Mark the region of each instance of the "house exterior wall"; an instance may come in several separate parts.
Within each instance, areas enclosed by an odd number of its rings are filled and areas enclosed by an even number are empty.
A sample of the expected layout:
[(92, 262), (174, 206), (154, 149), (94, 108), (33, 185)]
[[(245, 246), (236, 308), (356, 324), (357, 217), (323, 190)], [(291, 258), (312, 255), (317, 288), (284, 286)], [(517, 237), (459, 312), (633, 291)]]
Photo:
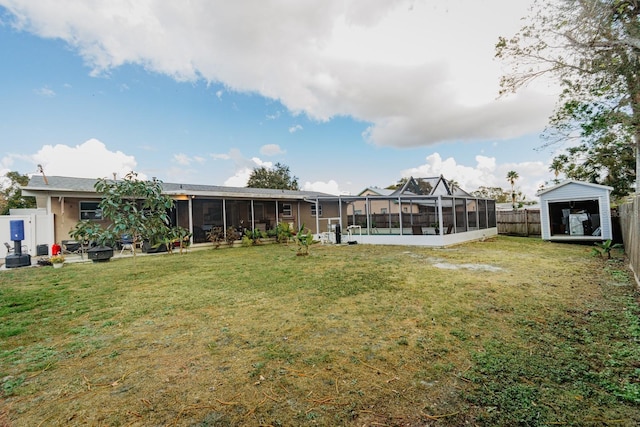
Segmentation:
[[(612, 229), (611, 214), (609, 192), (606, 188), (598, 188), (591, 185), (585, 185), (573, 182), (549, 191), (540, 195), (540, 200), (541, 208), (540, 212), (541, 224), (541, 234), (543, 240), (550, 240), (559, 239), (564, 240), (571, 239), (572, 236), (558, 236), (553, 234), (551, 229), (550, 204), (561, 202), (596, 200), (598, 201), (600, 218), (601, 236), (589, 236), (594, 240), (605, 240), (612, 239)], [(582, 240), (586, 237), (577, 237), (573, 240)]]
[[(55, 214), (54, 229), (54, 238), (56, 243), (59, 243), (63, 240), (71, 240), (70, 232), (80, 220), (80, 202), (98, 202), (102, 199), (89, 197), (51, 197), (51, 213)], [(93, 220), (106, 227), (110, 222), (102, 220)]]

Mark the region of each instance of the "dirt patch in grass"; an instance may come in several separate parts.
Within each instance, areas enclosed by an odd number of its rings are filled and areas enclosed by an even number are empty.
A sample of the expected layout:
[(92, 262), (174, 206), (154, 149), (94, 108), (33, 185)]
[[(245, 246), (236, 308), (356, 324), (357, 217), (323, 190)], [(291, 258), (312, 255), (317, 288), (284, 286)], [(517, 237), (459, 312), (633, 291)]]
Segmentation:
[[(623, 263), (607, 263), (590, 255), (590, 247), (544, 243), (534, 239), (502, 238), (462, 245), (450, 250), (359, 245), (343, 246), (313, 246), (310, 257), (296, 257), (294, 247), (271, 246), (202, 251), (132, 260), (122, 259), (103, 264), (75, 264), (60, 268), (18, 269), (0, 274), (0, 377), (2, 388), (1, 425), (179, 425), (198, 426), (273, 425), (415, 426), (504, 425), (637, 425), (640, 421), (638, 373), (640, 329), (634, 291)], [(437, 268), (436, 263), (457, 268)]]

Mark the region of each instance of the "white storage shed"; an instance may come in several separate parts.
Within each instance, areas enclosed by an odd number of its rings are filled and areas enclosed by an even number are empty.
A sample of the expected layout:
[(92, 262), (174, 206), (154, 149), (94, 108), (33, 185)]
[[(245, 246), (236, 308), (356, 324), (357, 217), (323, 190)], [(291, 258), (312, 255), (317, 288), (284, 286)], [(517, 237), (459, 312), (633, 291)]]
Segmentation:
[(543, 240), (558, 241), (605, 241), (613, 238), (610, 203), (610, 194), (613, 189), (612, 187), (572, 180), (567, 180), (557, 185), (538, 192), (540, 199), (541, 232)]

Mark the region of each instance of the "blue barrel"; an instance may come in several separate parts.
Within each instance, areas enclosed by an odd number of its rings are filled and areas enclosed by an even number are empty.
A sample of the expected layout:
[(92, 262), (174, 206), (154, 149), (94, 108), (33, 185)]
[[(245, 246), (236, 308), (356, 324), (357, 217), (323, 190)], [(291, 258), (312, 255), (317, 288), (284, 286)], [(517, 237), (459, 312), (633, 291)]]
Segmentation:
[(24, 240), (24, 221), (22, 220), (11, 220), (10, 223), (10, 228), (11, 240), (14, 241), (20, 241)]

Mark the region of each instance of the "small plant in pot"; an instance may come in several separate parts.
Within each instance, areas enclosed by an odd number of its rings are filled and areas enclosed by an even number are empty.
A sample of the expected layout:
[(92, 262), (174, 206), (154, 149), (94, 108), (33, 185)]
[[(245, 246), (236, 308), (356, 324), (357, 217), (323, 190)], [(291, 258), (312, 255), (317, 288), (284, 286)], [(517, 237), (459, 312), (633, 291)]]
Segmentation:
[(49, 258), (50, 263), (52, 264), (54, 268), (60, 268), (63, 266), (65, 259), (64, 255), (60, 254), (61, 255), (55, 255)]

